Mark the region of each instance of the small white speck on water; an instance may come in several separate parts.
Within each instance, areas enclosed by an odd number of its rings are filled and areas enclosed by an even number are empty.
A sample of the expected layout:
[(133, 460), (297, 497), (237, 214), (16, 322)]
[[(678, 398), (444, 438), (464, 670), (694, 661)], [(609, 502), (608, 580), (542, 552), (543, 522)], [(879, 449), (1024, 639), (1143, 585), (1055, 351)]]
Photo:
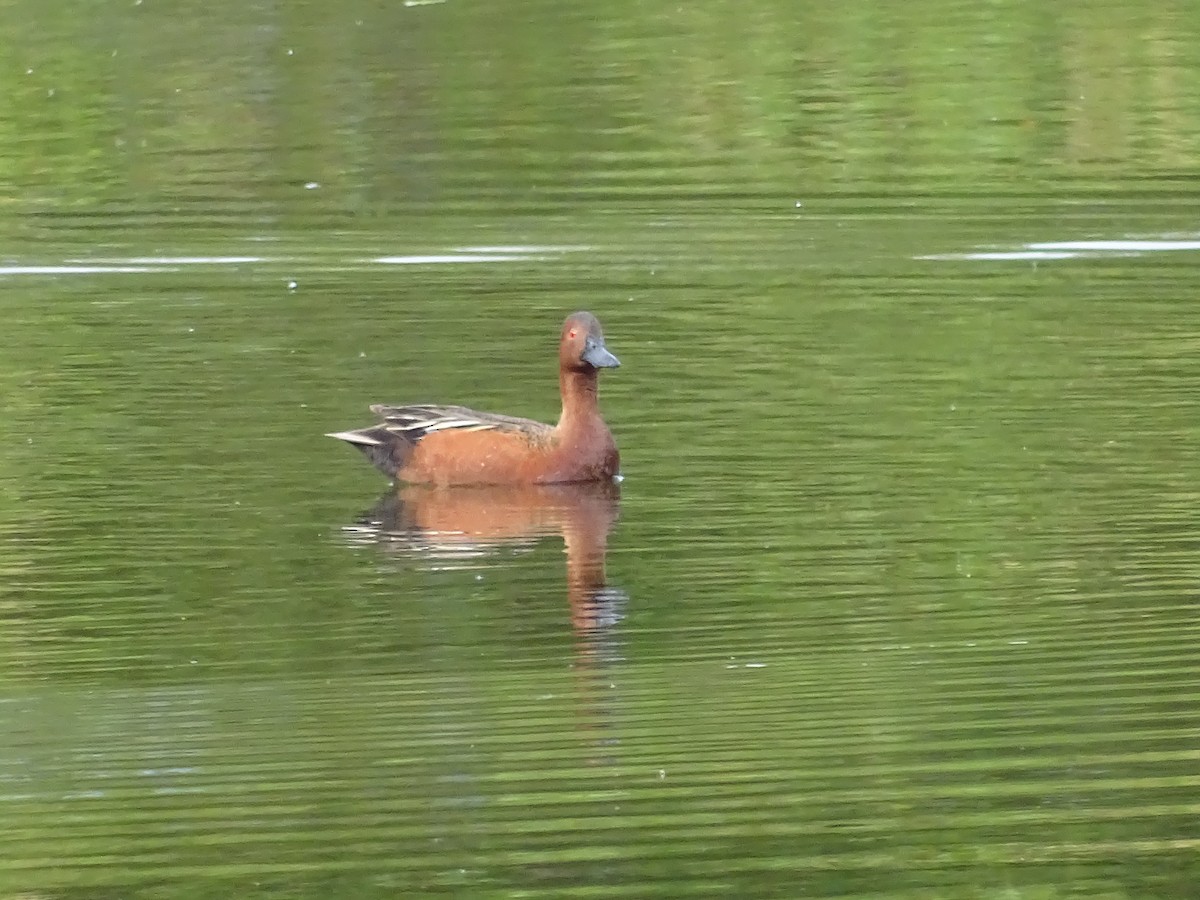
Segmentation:
[(802, 201), (797, 200), (794, 204), (795, 208), (802, 208), (803, 205)]
[(27, 68), (25, 74), (28, 75), (32, 75), (34, 71), (35, 70), (31, 67)]
[(188, 327), (187, 332), (190, 333), (194, 333), (195, 330), (194, 327)]
[(294, 50), (290, 48), (286, 51), (288, 56), (293, 56), (294, 54)]
[(295, 291), (298, 286), (298, 282), (294, 280), (289, 280), (287, 283), (287, 289), (290, 291)]
[(321, 187), (320, 183), (315, 181), (310, 181), (305, 184), (305, 190), (313, 190), (317, 189)]
[(365, 351), (360, 351), (358, 355), (360, 359), (366, 358), (366, 356)]
[(661, 768), (658, 772), (658, 776), (659, 780), (664, 780), (666, 777), (666, 770)]

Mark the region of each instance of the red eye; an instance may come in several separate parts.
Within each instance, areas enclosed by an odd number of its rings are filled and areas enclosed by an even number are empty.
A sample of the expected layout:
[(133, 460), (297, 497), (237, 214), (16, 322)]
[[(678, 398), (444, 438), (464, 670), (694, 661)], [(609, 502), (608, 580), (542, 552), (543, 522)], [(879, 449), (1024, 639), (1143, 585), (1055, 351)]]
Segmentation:
[(576, 337), (578, 333), (577, 329), (573, 328), (569, 331), (568, 337), (572, 339)]

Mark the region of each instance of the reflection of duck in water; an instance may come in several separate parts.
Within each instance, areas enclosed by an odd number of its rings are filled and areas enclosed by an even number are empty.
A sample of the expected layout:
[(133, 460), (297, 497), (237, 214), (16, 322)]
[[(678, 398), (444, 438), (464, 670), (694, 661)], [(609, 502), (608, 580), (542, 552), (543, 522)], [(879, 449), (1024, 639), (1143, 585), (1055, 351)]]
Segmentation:
[(598, 369), (619, 366), (617, 358), (606, 349), (599, 321), (589, 312), (577, 312), (565, 319), (559, 345), (560, 390), (563, 410), (555, 427), (531, 420), (475, 411), (464, 407), (428, 405), (404, 406), (373, 405), (371, 409), (384, 421), (373, 427), (330, 434), (358, 448), (378, 469), (398, 481), (421, 484), (453, 485), (478, 484), (544, 484), (611, 480), (618, 472), (620, 455), (598, 408)]
[(378, 543), (392, 552), (409, 554), (440, 568), (449, 568), (490, 555), (500, 549), (528, 547), (543, 537), (561, 534), (565, 545), (568, 599), (573, 625), (580, 634), (606, 629), (621, 619), (626, 598), (623, 592), (606, 586), (605, 560), (608, 536), (619, 515), (619, 487), (613, 480), (575, 484), (482, 486), (437, 489), (426, 486), (408, 486), (389, 492), (353, 526), (346, 529), (356, 541)]

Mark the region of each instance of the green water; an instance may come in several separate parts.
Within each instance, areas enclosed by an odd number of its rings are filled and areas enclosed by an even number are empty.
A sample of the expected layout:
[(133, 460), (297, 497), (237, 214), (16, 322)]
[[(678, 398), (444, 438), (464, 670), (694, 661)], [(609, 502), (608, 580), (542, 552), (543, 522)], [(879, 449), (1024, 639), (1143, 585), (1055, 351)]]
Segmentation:
[[(546, 896), (1192, 899), (1198, 881), (1198, 522), (1200, 22), (1190, 4), (843, 4), (509, 3), (21, 3), (2, 4), (5, 115), (0, 118), (0, 301), (5, 438), (0, 457), (0, 898)], [(623, 367), (602, 377), (601, 400), (627, 475), (617, 491), (395, 497), (361, 457), (322, 434), (371, 423), (368, 402), (450, 402), (553, 421), (557, 414), (554, 344), (564, 314), (592, 309)]]

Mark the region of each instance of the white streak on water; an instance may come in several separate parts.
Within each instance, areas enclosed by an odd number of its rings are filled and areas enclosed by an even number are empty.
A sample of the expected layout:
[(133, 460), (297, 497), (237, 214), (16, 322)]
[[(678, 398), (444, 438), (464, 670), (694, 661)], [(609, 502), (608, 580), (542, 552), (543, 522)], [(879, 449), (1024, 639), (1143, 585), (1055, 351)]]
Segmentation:
[(1049, 260), (1079, 258), (1102, 258), (1108, 256), (1136, 256), (1154, 252), (1187, 251), (1200, 250), (1200, 241), (1194, 235), (1178, 239), (1126, 239), (1029, 242), (1014, 250), (989, 249), (968, 252), (920, 255), (913, 258), (920, 260), (1026, 260)]

